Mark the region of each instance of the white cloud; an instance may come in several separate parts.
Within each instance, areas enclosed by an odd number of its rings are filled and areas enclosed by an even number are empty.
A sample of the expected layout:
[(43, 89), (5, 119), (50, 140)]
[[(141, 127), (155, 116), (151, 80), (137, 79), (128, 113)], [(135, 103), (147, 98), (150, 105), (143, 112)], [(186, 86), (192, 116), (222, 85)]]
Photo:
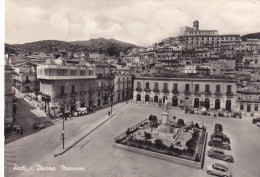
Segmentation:
[(177, 36), (180, 26), (192, 26), (192, 22), (196, 19), (200, 21), (200, 29), (217, 29), (221, 34), (234, 33), (244, 34), (252, 32), (259, 32), (260, 27), (259, 14), (260, 2), (232, 1), (173, 1), (139, 0), (123, 1), (111, 0), (113, 1), (99, 0), (76, 0), (72, 1), (64, 0), (55, 1), (51, 0), (6, 0), (6, 43), (22, 43), (47, 39), (51, 39), (67, 41), (78, 40), (85, 40), (102, 37), (113, 38), (127, 42), (145, 46), (150, 45), (154, 42), (157, 42), (164, 38), (171, 36)]

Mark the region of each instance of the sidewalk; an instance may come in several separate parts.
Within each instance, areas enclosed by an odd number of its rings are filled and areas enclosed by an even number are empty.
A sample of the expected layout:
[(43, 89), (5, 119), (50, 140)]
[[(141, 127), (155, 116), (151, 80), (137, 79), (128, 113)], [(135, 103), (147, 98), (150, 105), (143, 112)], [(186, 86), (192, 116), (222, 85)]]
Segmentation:
[[(70, 145), (61, 151), (55, 154), (54, 153), (54, 157), (56, 157), (63, 154), (69, 150), (82, 140), (98, 128), (110, 119), (116, 115), (114, 114), (108, 117), (108, 116), (103, 117), (101, 120), (100, 120), (94, 124), (88, 129), (82, 133), (81, 132), (80, 136), (78, 136), (82, 138), (75, 137), (77, 138), (72, 139), (69, 144), (70, 144)], [(65, 133), (66, 135), (66, 132)], [(72, 142), (74, 143), (71, 143)]]

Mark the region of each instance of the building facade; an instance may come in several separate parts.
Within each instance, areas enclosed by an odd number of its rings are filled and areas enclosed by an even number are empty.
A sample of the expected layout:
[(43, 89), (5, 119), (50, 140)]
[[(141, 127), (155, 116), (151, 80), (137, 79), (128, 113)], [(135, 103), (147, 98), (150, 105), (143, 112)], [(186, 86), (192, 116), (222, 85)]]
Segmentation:
[(12, 79), (12, 75), (13, 69), (9, 66), (5, 66), (5, 83), (4, 97), (5, 101), (4, 110), (4, 123), (6, 124), (4, 125), (13, 123), (13, 105), (14, 94), (12, 90), (13, 81)]
[(241, 88), (237, 90), (238, 98), (238, 106), (241, 112), (251, 112), (260, 113), (260, 90), (252, 88)]
[(95, 95), (96, 81), (95, 83), (96, 76), (94, 66), (90, 65), (79, 64), (73, 65), (67, 65), (65, 60), (61, 59), (57, 59), (61, 61), (59, 61), (43, 65), (37, 67), (37, 77), (40, 82), (40, 91), (45, 110), (47, 112), (54, 117), (58, 114), (63, 112), (71, 112), (81, 107), (86, 107), (91, 106), (95, 104)]
[(179, 106), (185, 106), (198, 107), (203, 106), (207, 108), (214, 109), (225, 109), (229, 110), (237, 108), (237, 100), (236, 81), (230, 79), (209, 77), (193, 78), (181, 77), (177, 78), (169, 77), (137, 77), (134, 81), (134, 86), (133, 99), (135, 102), (150, 103), (157, 104), (164, 103), (167, 98), (169, 105), (174, 107)]

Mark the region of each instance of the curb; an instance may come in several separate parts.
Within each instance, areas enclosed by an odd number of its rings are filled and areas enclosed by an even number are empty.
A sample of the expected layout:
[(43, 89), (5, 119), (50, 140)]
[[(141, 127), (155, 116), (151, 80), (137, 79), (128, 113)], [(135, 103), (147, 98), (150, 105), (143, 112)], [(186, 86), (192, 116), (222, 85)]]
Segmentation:
[(82, 140), (98, 128), (113, 117), (114, 116), (117, 114), (114, 114), (112, 115), (103, 121), (95, 127), (87, 132), (88, 133), (74, 143), (62, 151), (62, 152), (54, 154), (54, 157), (56, 157), (63, 154), (69, 150)]

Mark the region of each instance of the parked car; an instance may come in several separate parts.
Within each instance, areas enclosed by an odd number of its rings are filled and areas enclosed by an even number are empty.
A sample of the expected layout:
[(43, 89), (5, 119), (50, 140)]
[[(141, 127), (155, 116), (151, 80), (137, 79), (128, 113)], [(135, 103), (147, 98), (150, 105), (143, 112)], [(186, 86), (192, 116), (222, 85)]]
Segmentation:
[(185, 123), (185, 127), (193, 128), (194, 126), (194, 125), (193, 121), (190, 121)]
[(34, 123), (33, 126), (34, 129), (41, 129), (45, 128), (45, 125), (42, 123)]
[(223, 130), (222, 124), (216, 123), (215, 126), (215, 131), (220, 132), (224, 131)]
[(203, 122), (197, 122), (198, 126), (199, 129), (203, 129), (204, 127)]
[(211, 136), (211, 140), (213, 138), (219, 138), (224, 142), (230, 143), (230, 138), (228, 136), (221, 132), (216, 132), (218, 131), (214, 132)]
[(209, 146), (216, 147), (224, 149), (231, 150), (231, 147), (229, 143), (221, 142), (223, 141), (219, 138), (212, 138), (208, 143)]
[(230, 162), (234, 162), (234, 160), (233, 156), (227, 153), (223, 150), (218, 148), (213, 148), (208, 151), (208, 156), (214, 158), (221, 159), (219, 160), (224, 160)]
[(256, 117), (258, 118), (253, 118), (252, 121), (253, 125), (254, 124), (258, 122), (260, 122), (260, 117)]
[(230, 177), (232, 176), (231, 173), (228, 168), (224, 165), (217, 163), (212, 164), (214, 165), (209, 165), (206, 170), (208, 174), (217, 175), (217, 176)]
[(260, 126), (260, 122), (257, 122), (256, 124), (259, 128)]

